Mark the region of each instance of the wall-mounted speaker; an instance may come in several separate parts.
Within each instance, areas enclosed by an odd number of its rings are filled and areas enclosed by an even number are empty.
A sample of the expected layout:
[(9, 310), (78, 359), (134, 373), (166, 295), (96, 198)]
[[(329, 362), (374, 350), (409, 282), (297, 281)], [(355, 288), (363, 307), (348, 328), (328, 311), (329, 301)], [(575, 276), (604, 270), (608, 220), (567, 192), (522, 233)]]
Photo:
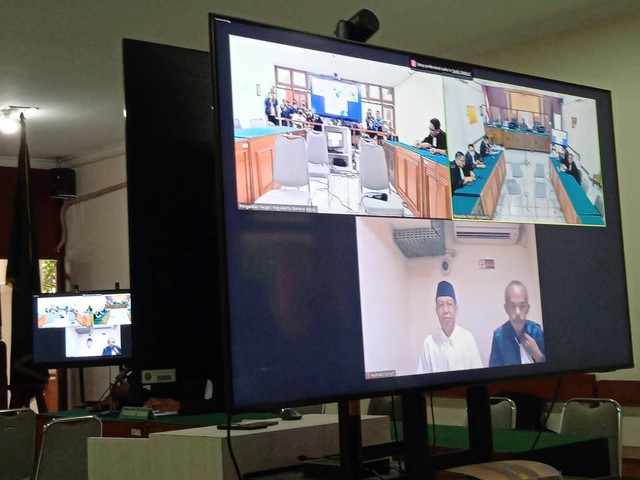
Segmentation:
[(76, 183), (75, 170), (68, 168), (56, 168), (51, 170), (52, 179), (51, 188), (51, 196), (54, 198), (74, 198), (77, 196), (76, 191)]

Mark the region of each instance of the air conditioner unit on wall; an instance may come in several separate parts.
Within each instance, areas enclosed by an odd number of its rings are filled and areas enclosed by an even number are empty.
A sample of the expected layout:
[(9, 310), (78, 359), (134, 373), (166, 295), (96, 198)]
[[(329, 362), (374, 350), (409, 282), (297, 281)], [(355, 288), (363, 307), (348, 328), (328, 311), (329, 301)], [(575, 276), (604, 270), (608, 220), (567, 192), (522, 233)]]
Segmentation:
[(444, 255), (446, 251), (446, 247), (443, 224), (443, 220), (432, 220), (429, 224), (425, 224), (425, 227), (417, 228), (393, 229), (393, 236), (394, 241), (398, 247), (407, 258), (413, 258)]
[(454, 237), (457, 243), (473, 243), (477, 244), (490, 243), (515, 244), (520, 240), (521, 234), (521, 224), (501, 223), (469, 222), (454, 222)]

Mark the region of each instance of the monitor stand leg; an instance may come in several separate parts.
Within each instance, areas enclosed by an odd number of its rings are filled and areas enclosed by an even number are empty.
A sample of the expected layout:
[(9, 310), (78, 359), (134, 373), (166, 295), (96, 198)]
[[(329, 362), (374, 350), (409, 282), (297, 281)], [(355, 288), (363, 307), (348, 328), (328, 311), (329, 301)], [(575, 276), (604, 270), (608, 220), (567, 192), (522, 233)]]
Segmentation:
[(360, 408), (360, 404), (359, 400), (338, 401), (339, 425), (340, 459), (342, 478), (347, 479), (362, 479), (362, 442)]
[(428, 456), (428, 421), (426, 413), (426, 400), (423, 393), (419, 392), (414, 392), (402, 395), (402, 407), (404, 450), (404, 455), (406, 474), (406, 480), (434, 480), (434, 470), (430, 468)]

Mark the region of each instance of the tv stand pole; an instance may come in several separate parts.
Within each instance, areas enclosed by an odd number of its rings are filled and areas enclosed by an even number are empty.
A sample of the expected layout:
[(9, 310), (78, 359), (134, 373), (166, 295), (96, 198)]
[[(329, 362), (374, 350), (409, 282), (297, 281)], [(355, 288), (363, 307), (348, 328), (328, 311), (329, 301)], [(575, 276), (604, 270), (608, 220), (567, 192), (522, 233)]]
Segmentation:
[(404, 454), (407, 480), (433, 480), (437, 471), (460, 466), (491, 461), (493, 453), (493, 446), (489, 395), (485, 385), (468, 387), (466, 396), (467, 404), (469, 439), (469, 449), (454, 452), (435, 454), (429, 451), (428, 438), (428, 422), (426, 412), (426, 400), (424, 394), (419, 391), (402, 395), (404, 446)]
[(339, 424), (340, 463), (341, 477), (346, 480), (356, 480), (362, 478), (362, 442), (360, 408), (360, 400), (344, 400), (338, 402)]
[(493, 459), (493, 442), (490, 403), (488, 391), (485, 385), (468, 387), (466, 396), (467, 400), (467, 408), (469, 435), (469, 443), (470, 449), (478, 457), (480, 462), (487, 462)]
[(81, 404), (84, 406), (88, 403), (87, 402), (85, 394), (85, 386), (84, 371), (83, 367), (79, 367), (78, 369), (79, 375), (80, 397)]
[(428, 455), (428, 421), (426, 413), (426, 400), (423, 392), (414, 392), (402, 395), (402, 415), (404, 448), (405, 476), (406, 480), (433, 480), (435, 471), (429, 466)]

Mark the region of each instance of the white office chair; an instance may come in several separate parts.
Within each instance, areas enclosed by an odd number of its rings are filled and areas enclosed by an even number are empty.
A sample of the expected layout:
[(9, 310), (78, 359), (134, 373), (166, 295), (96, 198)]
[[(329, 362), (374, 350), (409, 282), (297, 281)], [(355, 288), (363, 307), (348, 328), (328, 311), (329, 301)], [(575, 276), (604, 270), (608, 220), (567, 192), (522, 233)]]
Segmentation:
[(602, 196), (603, 195), (599, 194), (595, 197), (594, 205), (600, 214), (604, 216), (604, 206)]
[(311, 204), (309, 185), (309, 177), (306, 141), (303, 137), (294, 135), (280, 135), (276, 138), (274, 150), (273, 177), (272, 183), (281, 187), (267, 191), (254, 202), (261, 204), (304, 206)]
[(309, 130), (307, 133), (307, 156), (309, 164), (308, 169), (309, 179), (312, 181), (322, 181), (326, 185), (329, 205), (331, 201), (330, 180), (330, 176), (331, 172), (327, 137), (325, 133), (321, 132), (317, 132)]
[(521, 186), (515, 178), (507, 178), (506, 180), (507, 204), (508, 214), (512, 216), (512, 207), (516, 207), (517, 212), (519, 208), (519, 213), (522, 214), (523, 210), (523, 196)]
[[(396, 196), (393, 196), (390, 188), (386, 161), (383, 148), (374, 142), (362, 141), (361, 146), (359, 165), (360, 171), (361, 210), (368, 214), (377, 215), (382, 215), (403, 216), (404, 210), (401, 199)], [(372, 197), (374, 196), (386, 194), (387, 200)], [(366, 188), (369, 192), (364, 192)]]
[[(542, 210), (541, 215), (548, 215), (547, 196), (547, 186), (546, 181), (536, 181), (534, 194), (535, 198), (535, 202), (536, 214), (539, 214), (538, 209)], [(539, 207), (539, 203), (542, 205)]]
[(391, 421), (398, 421), (402, 420), (402, 400), (400, 396), (387, 396), (383, 397), (374, 397), (370, 399), (367, 411), (367, 415), (384, 415), (389, 416)]
[(41, 447), (34, 480), (56, 480), (65, 479), (84, 480), (88, 478), (88, 451), (87, 442), (89, 437), (102, 437), (102, 422), (96, 415), (72, 418), (56, 418), (45, 425), (43, 430)]
[(0, 410), (0, 453), (0, 479), (7, 480), (22, 480), (31, 478), (33, 471), (35, 449), (36, 415), (33, 410), (26, 408)]
[(250, 127), (253, 128), (266, 128), (268, 125), (267, 120), (263, 118), (253, 118), (249, 120)]
[(512, 399), (502, 396), (491, 396), (490, 399), (491, 424), (493, 429), (516, 429), (516, 404)]
[(514, 401), (508, 397), (492, 396), (490, 399), (490, 403), (492, 426), (493, 429), (516, 429), (516, 405)]
[(603, 436), (607, 438), (609, 449), (610, 475), (620, 475), (622, 471), (621, 410), (619, 403), (612, 399), (600, 398), (572, 398), (564, 403), (561, 415), (559, 433), (590, 435), (595, 436)]
[(588, 194), (591, 187), (591, 184), (588, 176), (586, 172), (582, 168), (578, 167), (580, 169), (581, 177), (581, 186), (586, 195), (587, 194)]

